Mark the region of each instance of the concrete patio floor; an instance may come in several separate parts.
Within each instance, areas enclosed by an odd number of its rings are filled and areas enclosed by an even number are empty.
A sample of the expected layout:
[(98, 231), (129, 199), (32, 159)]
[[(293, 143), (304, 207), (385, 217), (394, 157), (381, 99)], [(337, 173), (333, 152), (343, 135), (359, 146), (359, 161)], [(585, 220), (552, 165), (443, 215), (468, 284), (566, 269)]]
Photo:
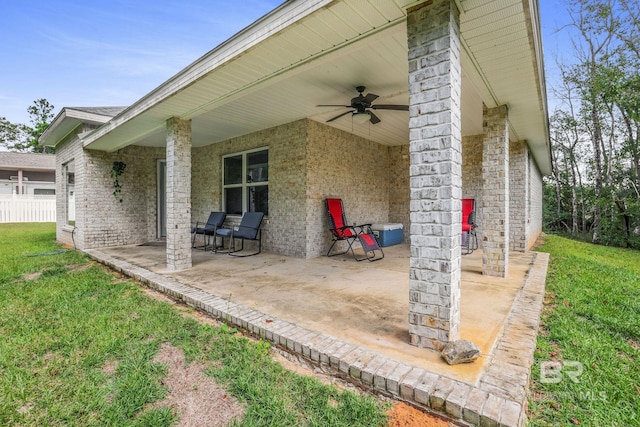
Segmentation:
[[(175, 285), (185, 290), (176, 292), (190, 294), (195, 291), (202, 303), (211, 305), (211, 310), (192, 302), (196, 306), (231, 321), (308, 359), (334, 368), (335, 372), (379, 392), (403, 399), (458, 420), (473, 424), (504, 425), (522, 425), (525, 419), (526, 393), (536, 336), (548, 256), (536, 252), (510, 253), (509, 275), (506, 279), (483, 276), (481, 272), (481, 250), (462, 257), (461, 312), (461, 339), (471, 340), (481, 349), (482, 355), (475, 363), (452, 366), (445, 363), (437, 352), (418, 348), (408, 343), (409, 247), (404, 245), (385, 247), (385, 259), (375, 262), (355, 262), (351, 256), (322, 257), (305, 260), (267, 253), (245, 258), (238, 258), (196, 250), (192, 252), (193, 268), (178, 272), (169, 272), (166, 268), (166, 252), (164, 246), (147, 245), (118, 247), (87, 251), (93, 258), (144, 281), (153, 288), (169, 289), (175, 298)], [(187, 303), (191, 295), (182, 295)], [(323, 360), (323, 348), (329, 348)], [(278, 330), (280, 321), (286, 326)]]

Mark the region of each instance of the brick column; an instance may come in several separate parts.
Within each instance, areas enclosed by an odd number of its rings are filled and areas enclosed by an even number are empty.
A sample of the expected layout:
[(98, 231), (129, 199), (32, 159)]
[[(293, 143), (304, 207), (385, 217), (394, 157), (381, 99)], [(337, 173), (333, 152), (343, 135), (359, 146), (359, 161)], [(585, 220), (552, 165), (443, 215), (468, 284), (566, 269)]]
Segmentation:
[(166, 220), (167, 234), (166, 240), (167, 244), (167, 268), (172, 271), (186, 269), (192, 267), (190, 230), (191, 226), (191, 121), (173, 117), (167, 120), (166, 160), (167, 168), (167, 216)]
[(509, 233), (509, 143), (507, 118), (508, 114), (507, 107), (503, 105), (495, 108), (484, 110), (483, 163), (482, 167), (483, 189), (483, 223), (479, 225), (483, 228), (483, 261), (482, 270), (484, 275), (506, 277), (508, 273)]
[(459, 13), (452, 0), (432, 0), (409, 10), (407, 19), (409, 68), (410, 104), (410, 195), (411, 241), (409, 311), (409, 332), (411, 345), (439, 350), (448, 342), (459, 338), (460, 322), (460, 300), (461, 174), (461, 129), (460, 110), (461, 76), (459, 31)]
[(529, 199), (529, 153), (526, 141), (516, 141), (509, 144), (509, 224), (509, 246), (511, 251), (525, 252), (528, 248), (528, 241)]

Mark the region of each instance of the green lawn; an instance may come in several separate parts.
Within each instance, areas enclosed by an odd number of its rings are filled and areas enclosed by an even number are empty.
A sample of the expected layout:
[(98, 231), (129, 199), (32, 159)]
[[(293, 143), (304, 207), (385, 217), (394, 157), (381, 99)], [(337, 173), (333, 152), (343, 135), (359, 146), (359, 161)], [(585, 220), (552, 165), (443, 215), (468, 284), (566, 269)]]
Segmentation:
[(272, 360), (267, 343), (248, 340), (226, 326), (216, 327), (200, 323), (171, 304), (153, 299), (144, 294), (138, 284), (108, 271), (74, 251), (50, 253), (60, 248), (54, 243), (55, 232), (53, 224), (0, 224), (0, 425), (40, 426), (55, 425), (78, 426), (169, 426), (176, 422), (177, 417), (169, 407), (155, 408), (148, 403), (161, 400), (168, 392), (162, 382), (167, 374), (167, 366), (153, 361), (162, 343), (170, 343), (184, 351), (188, 360), (209, 364), (208, 374), (246, 405), (246, 415), (235, 425), (250, 426), (355, 426), (376, 426), (386, 424), (385, 406), (376, 399), (322, 384), (314, 378), (295, 375)]
[(530, 426), (582, 425), (587, 426), (640, 426), (640, 290), (640, 251), (598, 246), (554, 236), (547, 236), (539, 251), (550, 253), (550, 266), (547, 278), (546, 299), (531, 378)]
[[(247, 413), (236, 425), (384, 426), (386, 407), (376, 399), (324, 385), (313, 378), (294, 375), (272, 360), (267, 343), (248, 340), (232, 329), (201, 324), (173, 305), (147, 297), (138, 284), (100, 267), (75, 251), (60, 252), (54, 241), (53, 224), (0, 224), (0, 425), (41, 426), (45, 425), (94, 426), (171, 426), (178, 418), (169, 407), (156, 408), (148, 404), (162, 400), (168, 392), (163, 383), (168, 367), (152, 361), (165, 341), (185, 351), (187, 360), (210, 364), (207, 373), (247, 405)], [(551, 253), (544, 313), (531, 377), (530, 426), (582, 425), (587, 426), (640, 426), (640, 252), (597, 246), (549, 235), (538, 250)], [(117, 366), (112, 373), (104, 366)]]

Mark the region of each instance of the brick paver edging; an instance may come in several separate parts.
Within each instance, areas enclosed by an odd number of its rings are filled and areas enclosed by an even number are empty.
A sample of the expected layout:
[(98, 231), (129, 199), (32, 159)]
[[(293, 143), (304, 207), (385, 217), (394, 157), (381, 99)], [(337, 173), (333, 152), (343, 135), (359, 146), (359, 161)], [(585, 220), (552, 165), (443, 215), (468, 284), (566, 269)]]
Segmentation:
[(98, 250), (86, 250), (87, 254), (93, 259), (137, 280), (154, 289), (247, 331), (331, 371), (337, 376), (384, 395), (399, 399), (447, 416), (459, 422), (482, 426), (519, 427), (526, 423), (526, 403), (529, 374), (535, 348), (549, 254), (537, 253), (523, 286), (516, 297), (512, 310), (492, 353), (489, 357), (488, 366), (476, 384), (469, 384), (418, 368), (316, 331), (310, 330), (184, 284), (170, 277), (155, 273), (110, 256)]

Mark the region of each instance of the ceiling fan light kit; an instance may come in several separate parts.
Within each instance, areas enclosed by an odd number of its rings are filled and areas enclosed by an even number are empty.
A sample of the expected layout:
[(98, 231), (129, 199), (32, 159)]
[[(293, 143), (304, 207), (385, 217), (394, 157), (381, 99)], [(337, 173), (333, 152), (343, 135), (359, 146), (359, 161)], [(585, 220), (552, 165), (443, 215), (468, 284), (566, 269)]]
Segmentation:
[(378, 124), (381, 120), (370, 110), (374, 109), (381, 110), (391, 110), (408, 111), (409, 109), (408, 105), (384, 104), (372, 105), (372, 102), (380, 96), (370, 93), (369, 92), (366, 96), (362, 94), (366, 90), (365, 86), (357, 86), (356, 89), (358, 91), (359, 95), (351, 99), (350, 105), (318, 105), (318, 107), (341, 107), (348, 108), (352, 111), (347, 111), (327, 120), (328, 123), (335, 120), (352, 112), (352, 119), (354, 123), (363, 124), (368, 121), (372, 124)]
[(365, 112), (354, 112), (352, 116), (353, 121), (358, 124), (363, 124), (370, 120), (371, 117)]

